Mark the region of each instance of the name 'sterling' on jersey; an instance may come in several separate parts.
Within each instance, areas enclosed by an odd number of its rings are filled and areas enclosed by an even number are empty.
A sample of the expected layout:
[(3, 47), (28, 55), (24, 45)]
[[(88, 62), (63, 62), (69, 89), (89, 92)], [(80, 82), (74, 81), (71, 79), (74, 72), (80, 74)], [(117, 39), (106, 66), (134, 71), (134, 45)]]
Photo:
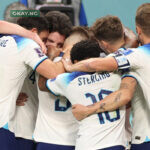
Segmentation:
[(79, 77), (78, 80), (78, 86), (87, 85), (85, 84), (90, 84), (101, 81), (102, 80), (110, 77), (110, 74), (108, 73), (103, 73), (101, 74), (92, 74), (91, 76), (85, 77), (86, 76), (82, 77)]

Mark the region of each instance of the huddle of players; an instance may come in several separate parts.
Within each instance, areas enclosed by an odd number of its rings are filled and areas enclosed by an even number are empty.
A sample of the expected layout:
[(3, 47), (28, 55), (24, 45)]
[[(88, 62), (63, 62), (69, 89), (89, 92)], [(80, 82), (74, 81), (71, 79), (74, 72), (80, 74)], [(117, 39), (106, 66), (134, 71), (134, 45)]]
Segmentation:
[[(9, 118), (10, 130), (15, 133), (16, 137), (31, 139), (33, 131), (34, 129), (34, 139), (38, 142), (37, 147), (38, 150), (51, 149), (63, 149), (92, 150), (101, 149), (120, 150), (125, 149), (126, 145), (125, 128), (124, 130), (125, 122), (125, 110), (124, 105), (132, 98), (137, 80), (140, 83), (135, 73), (124, 72), (124, 75), (121, 80), (122, 73), (94, 73), (74, 72), (72, 73), (65, 73), (57, 76), (55, 80), (51, 79), (47, 80), (41, 76), (40, 77), (36, 77), (41, 90), (49, 90), (52, 94), (45, 92), (38, 91), (38, 98), (34, 98), (36, 92), (32, 92), (33, 86), (30, 90), (27, 82), (27, 87), (24, 86), (24, 91), (29, 96), (25, 106), (16, 108), (16, 112), (11, 108), (12, 113), (10, 113)], [(110, 16), (100, 18), (96, 21), (92, 28), (95, 36), (98, 41), (99, 45), (95, 42), (91, 41), (85, 41), (75, 44), (77, 42), (89, 39), (90, 36), (87, 32), (87, 30), (79, 27), (74, 29), (71, 35), (65, 40), (64, 47), (66, 54), (65, 54), (63, 58), (70, 57), (65, 55), (71, 54), (70, 56), (72, 63), (76, 63), (81, 60), (93, 57), (99, 57), (99, 55), (103, 50), (110, 55), (100, 62), (102, 67), (97, 64), (95, 65), (100, 67), (96, 70), (95, 70), (87, 65), (85, 68), (94, 72), (99, 70), (104, 71), (110, 71), (115, 70), (111, 65), (106, 69), (105, 61), (107, 61), (113, 57), (117, 60), (119, 68), (123, 70), (127, 68), (128, 69), (130, 64), (123, 54), (128, 55), (133, 52), (130, 50), (121, 50), (111, 55), (110, 53), (114, 52), (120, 48), (125, 46), (130, 47), (136, 44), (132, 38), (128, 34), (128, 30), (125, 31), (118, 17)], [(132, 101), (133, 121), (132, 149), (148, 149), (149, 143), (144, 141), (149, 139), (149, 124), (148, 113), (149, 107), (141, 89), (137, 86), (136, 94)], [(87, 106), (105, 98), (106, 95), (106, 103), (101, 103), (100, 102), (100, 107), (96, 107), (98, 111), (89, 107), (92, 111), (88, 115), (99, 111), (102, 112), (108, 109), (111, 112), (107, 112), (90, 115), (90, 116), (77, 123), (74, 119), (71, 113), (71, 103), (73, 106), (73, 112), (78, 105), (73, 104), (81, 104)], [(150, 4), (145, 4), (140, 7), (137, 12), (137, 17), (140, 10), (143, 14), (143, 10), (150, 11)], [(46, 44), (50, 52), (49, 53), (51, 57), (54, 47), (47, 44), (50, 42), (54, 41), (50, 39), (50, 33)], [(64, 72), (62, 62), (58, 61), (60, 58), (56, 58), (56, 67), (62, 68), (60, 72)], [(37, 117), (34, 116), (37, 112), (36, 106), (39, 100), (38, 112), (36, 124), (32, 120)], [(123, 96), (119, 93), (111, 93), (119, 89), (120, 90), (126, 90)], [(42, 62), (46, 57), (37, 50), (36, 52), (43, 57)], [(71, 53), (67, 53), (69, 49), (73, 46)], [(52, 33), (56, 32), (60, 34), (61, 33), (54, 29)], [(111, 101), (112, 97), (112, 101), (111, 106), (107, 101)], [(121, 100), (125, 103), (118, 104)], [(69, 100), (67, 100), (60, 96), (64, 96)], [(65, 39), (68, 36), (65, 36), (61, 39)], [(111, 60), (113, 65), (114, 61), (115, 60)], [(133, 57), (130, 59), (138, 59)], [(131, 60), (131, 64), (135, 62)], [(145, 49), (149, 46), (143, 49), (148, 53)], [(26, 92), (28, 88), (29, 93)], [(113, 99), (115, 95), (115, 102)]]

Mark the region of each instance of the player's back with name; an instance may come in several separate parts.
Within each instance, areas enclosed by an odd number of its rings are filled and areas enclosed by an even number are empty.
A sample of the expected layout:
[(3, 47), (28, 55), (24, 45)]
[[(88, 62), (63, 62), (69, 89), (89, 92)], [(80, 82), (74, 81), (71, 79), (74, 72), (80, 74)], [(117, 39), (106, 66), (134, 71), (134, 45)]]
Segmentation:
[[(109, 73), (105, 74), (105, 78), (104, 78), (100, 80), (104, 74), (94, 73), (75, 72), (71, 73), (67, 73), (56, 76), (58, 77), (54, 80), (48, 80), (47, 82), (47, 86), (50, 90), (52, 92), (57, 95), (61, 94), (62, 95), (66, 96), (69, 101), (73, 104), (91, 105), (96, 102), (103, 99), (103, 98), (119, 88), (121, 80), (121, 79), (120, 75), (112, 73)], [(92, 115), (86, 118), (79, 122), (79, 126), (78, 137), (76, 141), (76, 148), (79, 149), (86, 149), (90, 148), (97, 149), (109, 147), (117, 145), (121, 145), (125, 146), (126, 142), (124, 129), (125, 117), (125, 109), (123, 106), (122, 108), (115, 110), (117, 111), (108, 112), (97, 114)], [(90, 84), (85, 84), (79, 85), (79, 79), (89, 79), (94, 78), (99, 80), (98, 80)]]

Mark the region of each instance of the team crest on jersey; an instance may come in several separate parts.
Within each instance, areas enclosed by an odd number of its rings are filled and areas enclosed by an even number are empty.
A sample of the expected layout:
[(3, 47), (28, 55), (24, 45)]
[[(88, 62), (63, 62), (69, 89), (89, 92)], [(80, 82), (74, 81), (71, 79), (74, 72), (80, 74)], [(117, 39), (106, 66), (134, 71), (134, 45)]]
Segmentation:
[(34, 49), (38, 55), (39, 57), (43, 57), (44, 55), (40, 48), (34, 48)]

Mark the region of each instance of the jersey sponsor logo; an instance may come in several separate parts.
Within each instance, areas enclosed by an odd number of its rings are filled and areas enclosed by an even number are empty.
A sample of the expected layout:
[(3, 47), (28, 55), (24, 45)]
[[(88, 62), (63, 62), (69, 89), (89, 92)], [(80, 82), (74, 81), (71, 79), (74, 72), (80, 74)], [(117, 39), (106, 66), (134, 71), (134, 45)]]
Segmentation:
[(34, 48), (34, 49), (38, 55), (39, 57), (43, 57), (44, 55), (41, 50), (40, 48)]
[(6, 45), (8, 41), (9, 40), (0, 40), (0, 46), (2, 47), (6, 47)]

